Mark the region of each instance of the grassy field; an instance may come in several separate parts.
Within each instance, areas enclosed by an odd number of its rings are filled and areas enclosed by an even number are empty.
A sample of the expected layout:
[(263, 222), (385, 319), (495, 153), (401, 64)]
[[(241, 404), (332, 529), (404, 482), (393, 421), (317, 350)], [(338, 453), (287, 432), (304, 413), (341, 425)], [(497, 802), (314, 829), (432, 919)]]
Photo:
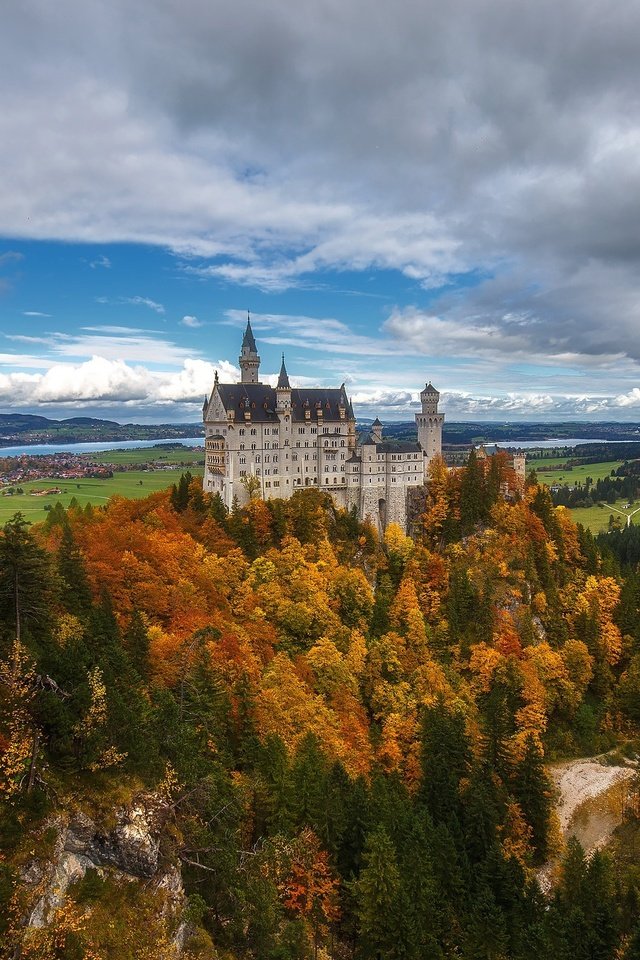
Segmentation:
[[(129, 471), (114, 474), (113, 478), (103, 479), (84, 479), (64, 481), (55, 479), (31, 481), (20, 485), (24, 491), (23, 495), (0, 496), (0, 525), (4, 523), (18, 511), (22, 512), (30, 522), (39, 522), (46, 518), (45, 505), (55, 505), (59, 500), (66, 508), (74, 496), (83, 507), (87, 502), (96, 506), (105, 504), (111, 496), (118, 495), (130, 498), (142, 498), (155, 491), (165, 489), (178, 481), (185, 470), (180, 468), (166, 470), (149, 472), (145, 471)], [(58, 487), (63, 493), (39, 497), (30, 496), (29, 491), (46, 489), (50, 487)], [(202, 475), (203, 469), (190, 465), (189, 470), (194, 475)]]
[(128, 465), (140, 463), (161, 463), (183, 465), (204, 465), (204, 447), (197, 450), (191, 450), (185, 447), (178, 447), (174, 448), (142, 448), (118, 450), (117, 449), (98, 452), (88, 455), (92, 462)]
[[(609, 530), (609, 517), (612, 515), (619, 518), (623, 524), (627, 524), (625, 518), (615, 511), (607, 503), (600, 507), (596, 505), (591, 507), (583, 508), (577, 508), (570, 510), (573, 521), (579, 523), (590, 530), (594, 535)], [(630, 510), (626, 511), (628, 513), (640, 506), (640, 500), (631, 504)], [(640, 513), (631, 519), (632, 524), (637, 524), (640, 520)], [(620, 500), (615, 505), (620, 508), (625, 501)]]
[[(563, 469), (562, 465), (566, 462), (566, 458), (545, 458), (543, 459), (527, 459), (527, 471), (533, 469), (537, 471), (538, 481), (548, 486), (560, 483), (565, 483), (572, 487), (578, 481), (583, 483), (587, 477), (591, 477), (594, 481), (610, 475), (612, 470), (616, 470), (624, 461), (617, 460), (579, 466), (575, 466), (572, 470)], [(540, 467), (550, 467), (555, 465), (556, 468), (548, 472), (538, 472)]]

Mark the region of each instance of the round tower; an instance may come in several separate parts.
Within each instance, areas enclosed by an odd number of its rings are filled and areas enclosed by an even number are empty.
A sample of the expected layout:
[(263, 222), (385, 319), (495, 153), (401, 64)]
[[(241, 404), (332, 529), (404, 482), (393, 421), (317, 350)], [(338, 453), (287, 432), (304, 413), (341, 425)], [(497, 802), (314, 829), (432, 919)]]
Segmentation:
[(420, 395), (421, 403), (421, 412), (415, 416), (419, 443), (426, 456), (425, 468), (432, 458), (441, 455), (442, 449), (442, 429), (444, 421), (444, 414), (438, 412), (438, 405), (440, 394), (430, 381)]

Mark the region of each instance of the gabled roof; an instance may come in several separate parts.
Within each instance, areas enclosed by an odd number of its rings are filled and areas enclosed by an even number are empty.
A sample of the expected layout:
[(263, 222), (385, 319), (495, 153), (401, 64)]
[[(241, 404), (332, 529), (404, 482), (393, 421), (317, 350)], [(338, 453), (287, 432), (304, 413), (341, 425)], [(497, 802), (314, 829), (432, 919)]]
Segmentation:
[(279, 418), (275, 412), (276, 398), (275, 390), (268, 385), (258, 384), (242, 383), (238, 384), (218, 384), (218, 393), (226, 411), (234, 410), (237, 420), (242, 421), (245, 409), (250, 411), (252, 421), (259, 422), (279, 422)]
[(438, 394), (439, 394), (439, 391), (433, 386), (431, 382), (429, 382), (425, 387), (424, 391), (422, 391), (423, 393)]
[[(234, 410), (237, 420), (242, 420), (245, 408), (250, 410), (252, 422), (279, 422), (279, 417), (276, 413), (277, 394), (275, 389), (265, 384), (219, 384), (217, 390), (226, 411)], [(341, 420), (340, 409), (348, 409), (349, 401), (343, 388), (298, 388), (291, 390), (291, 413), (293, 422), (306, 422), (305, 411), (310, 410), (310, 423), (316, 423), (321, 410), (324, 422)]]
[(318, 411), (322, 410), (324, 420), (340, 421), (340, 407), (345, 408), (345, 414), (348, 407), (348, 400), (344, 388), (300, 388), (292, 390), (291, 397), (292, 418), (294, 422), (305, 422), (305, 410), (309, 409), (311, 413), (311, 421), (316, 420)]
[(408, 453), (413, 452), (417, 453), (422, 452), (422, 447), (417, 442), (405, 441), (384, 441), (376, 445), (378, 451), (386, 453)]

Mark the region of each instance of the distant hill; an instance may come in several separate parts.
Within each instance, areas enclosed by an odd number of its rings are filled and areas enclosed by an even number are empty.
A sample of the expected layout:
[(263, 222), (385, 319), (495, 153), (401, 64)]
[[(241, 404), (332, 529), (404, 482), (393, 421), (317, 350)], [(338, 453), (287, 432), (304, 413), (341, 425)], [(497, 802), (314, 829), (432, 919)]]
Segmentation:
[[(448, 448), (457, 446), (493, 442), (509, 443), (515, 446), (520, 442), (560, 439), (636, 441), (640, 440), (640, 425), (636, 423), (596, 422), (583, 421), (579, 422), (570, 421), (558, 423), (538, 422), (533, 423), (495, 422), (458, 422), (445, 420), (443, 431), (443, 447)], [(415, 421), (389, 422), (384, 424), (385, 437), (404, 439), (416, 438)]]
[(120, 441), (131, 440), (176, 439), (203, 436), (202, 424), (121, 424), (114, 421), (90, 417), (74, 417), (60, 420), (52, 419), (38, 415), (10, 413), (12, 414), (0, 414), (0, 448), (20, 443), (29, 444), (60, 442), (67, 443), (72, 442), (113, 440)]

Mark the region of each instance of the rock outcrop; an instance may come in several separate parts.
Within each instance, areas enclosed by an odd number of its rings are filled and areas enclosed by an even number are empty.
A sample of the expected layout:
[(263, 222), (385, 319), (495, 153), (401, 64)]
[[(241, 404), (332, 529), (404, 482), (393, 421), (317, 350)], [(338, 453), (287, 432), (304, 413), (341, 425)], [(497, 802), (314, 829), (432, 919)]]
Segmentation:
[(69, 886), (81, 880), (90, 868), (127, 882), (146, 880), (165, 895), (167, 913), (177, 917), (186, 903), (180, 871), (175, 865), (162, 863), (160, 853), (161, 834), (169, 812), (168, 803), (156, 794), (141, 794), (128, 805), (115, 809), (115, 826), (106, 829), (81, 810), (57, 817), (47, 825), (55, 828), (57, 835), (52, 855), (46, 861), (34, 856), (22, 872), (22, 883), (33, 892), (35, 900), (25, 920), (26, 927), (45, 927), (65, 900)]

